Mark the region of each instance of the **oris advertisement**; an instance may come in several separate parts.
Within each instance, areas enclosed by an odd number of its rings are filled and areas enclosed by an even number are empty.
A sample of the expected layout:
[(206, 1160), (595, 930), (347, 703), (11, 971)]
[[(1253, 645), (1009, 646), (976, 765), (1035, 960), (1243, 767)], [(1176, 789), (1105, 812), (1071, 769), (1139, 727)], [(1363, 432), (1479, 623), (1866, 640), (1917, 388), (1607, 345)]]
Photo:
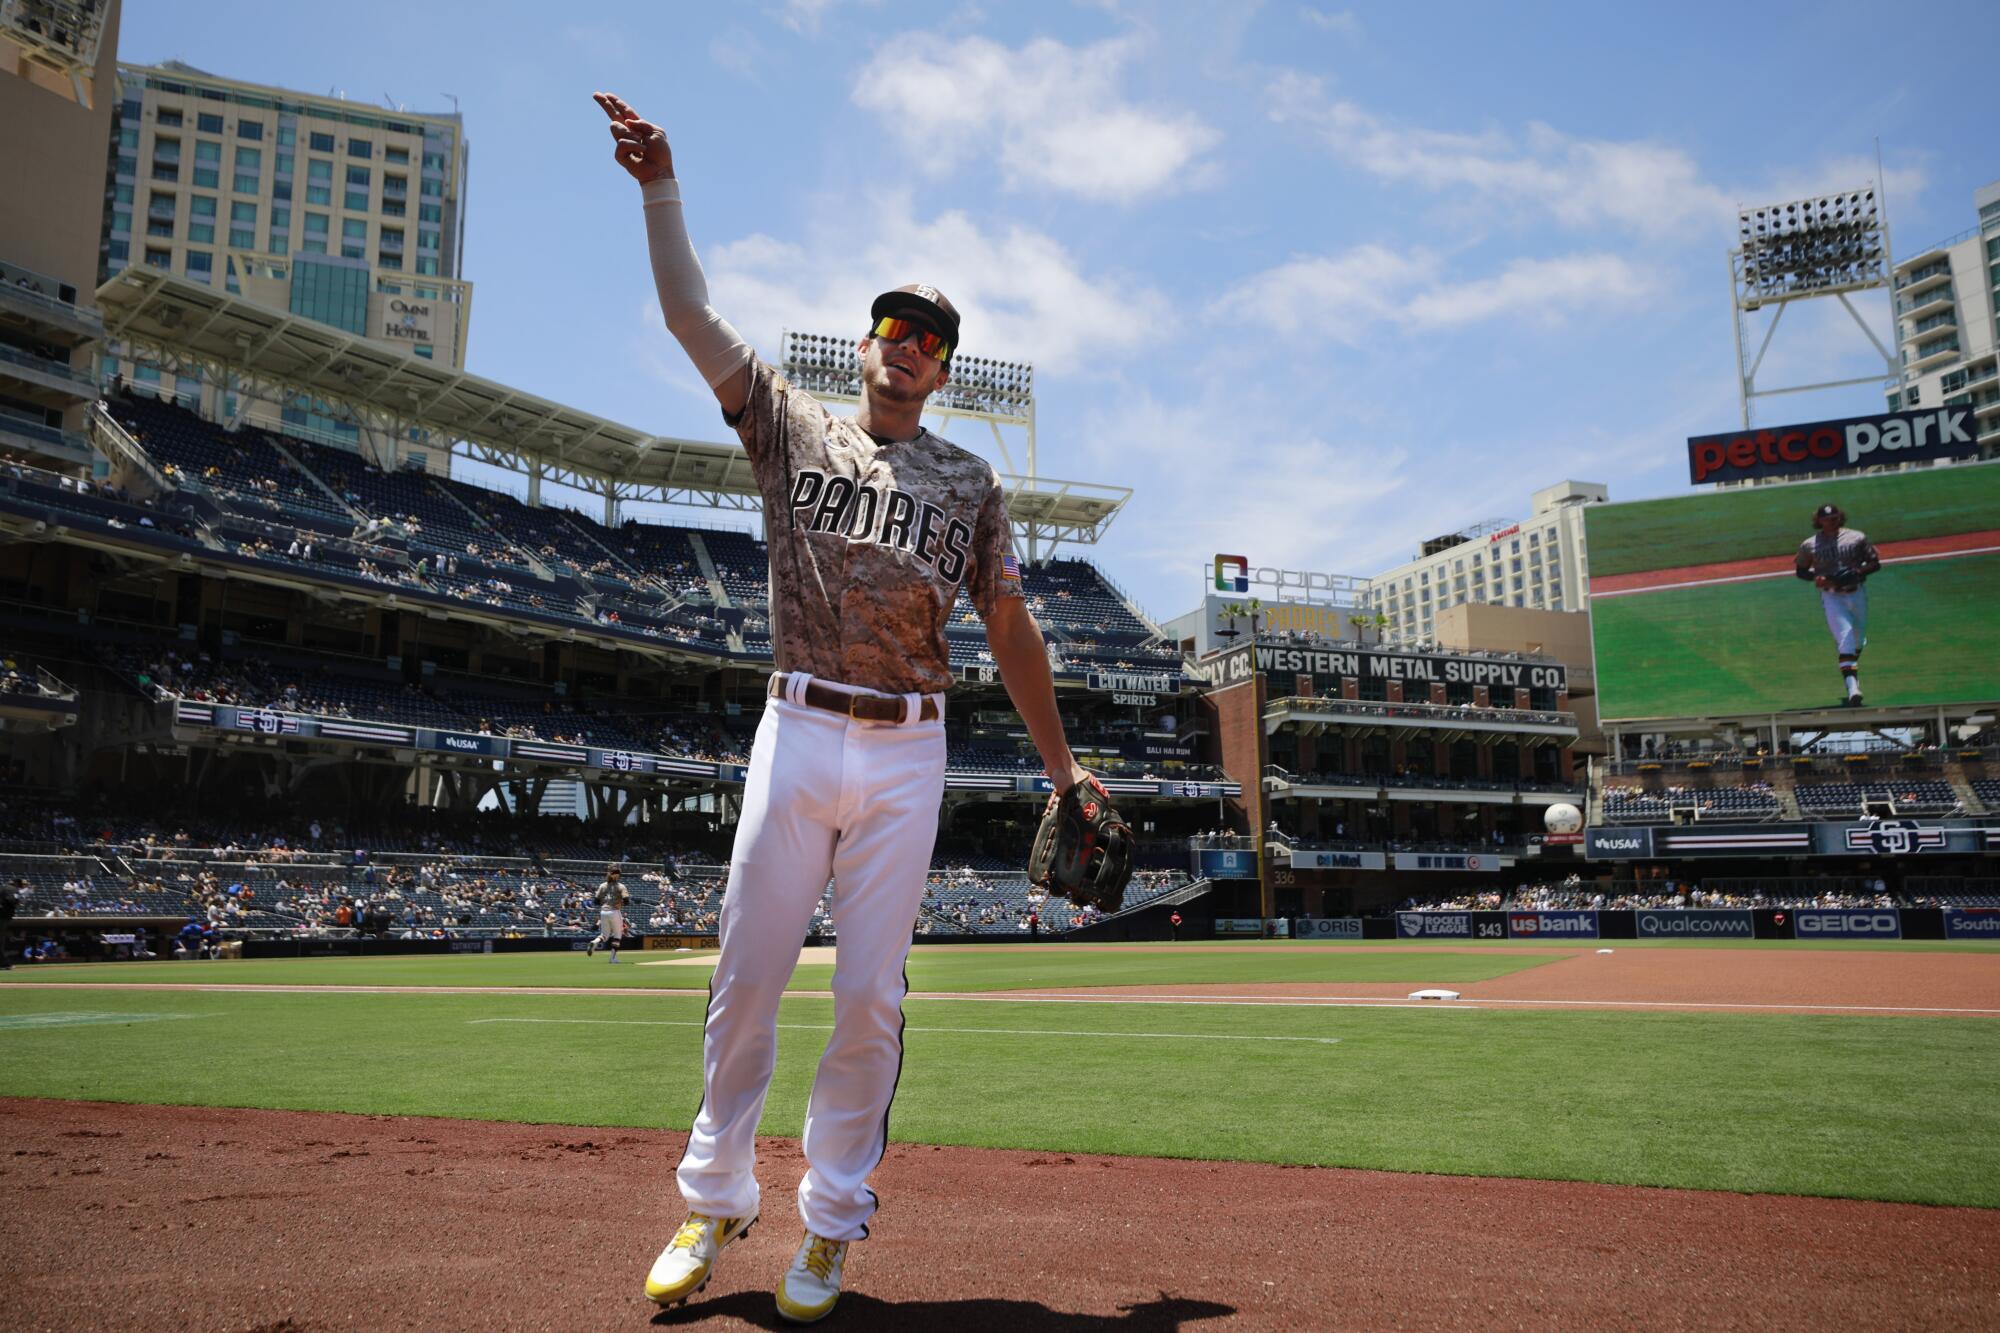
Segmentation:
[(1358, 918), (1310, 918), (1304, 917), (1294, 920), (1293, 939), (1342, 940), (1361, 940), (1363, 936), (1363, 922)]

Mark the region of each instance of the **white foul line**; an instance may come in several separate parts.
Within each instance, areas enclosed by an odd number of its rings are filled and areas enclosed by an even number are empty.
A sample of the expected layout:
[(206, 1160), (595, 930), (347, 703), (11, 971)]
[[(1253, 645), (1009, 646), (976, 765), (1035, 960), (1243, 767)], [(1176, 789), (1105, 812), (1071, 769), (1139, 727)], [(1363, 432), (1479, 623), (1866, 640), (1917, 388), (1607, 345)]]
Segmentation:
[[(1679, 1000), (1541, 999), (1468, 996), (1457, 1001), (1412, 1001), (1370, 996), (1292, 996), (1142, 995), (1091, 993), (1039, 993), (909, 992), (907, 1000), (974, 1003), (1147, 1004), (1242, 1007), (1342, 1007), (1462, 1010), (1517, 1006), (1565, 1006), (1602, 1009), (1631, 1008), (1873, 1014), (1933, 1014), (2000, 1017), (2000, 1008), (1890, 1006), (1774, 1001), (1759, 1003)], [(221, 983), (10, 982), (0, 986), (0, 996), (11, 990), (37, 990), (370, 995), (607, 998), (632, 997), (707, 1000), (707, 990), (673, 987), (512, 987), (267, 984)], [(831, 991), (786, 990), (784, 999), (832, 1000)]]
[[(950, 1027), (906, 1026), (904, 1032), (1119, 1038), (1162, 1038), (1182, 1040), (1263, 1041), (1338, 1044), (1341, 1038), (1285, 1035), (1098, 1031), (1090, 1030), (1018, 1029), (998, 1029), (982, 1027)], [(471, 1025), (500, 1023), (703, 1027), (704, 1022), (689, 1020), (618, 1020), (522, 1017), (491, 1017), (466, 1021)], [(777, 1029), (833, 1032), (833, 1025), (777, 1023)]]
[(1464, 1009), (1482, 1006), (1568, 1006), (1590, 1008), (1633, 1007), (1642, 1008), (1777, 1011), (1818, 1011), (1856, 1013), (1916, 1013), (2000, 1016), (2000, 1009), (1822, 1004), (1776, 1001), (1765, 1003), (1588, 999), (1526, 999), (1491, 997), (1467, 997), (1459, 1001), (1403, 1002), (1367, 997), (1320, 996), (1267, 998), (1263, 997), (1174, 995), (1142, 996), (1109, 996), (1074, 993), (1044, 993), (1013, 996), (985, 995), (958, 995), (947, 993), (912, 994), (909, 998), (940, 1000), (959, 999), (1001, 1003), (1114, 1003), (1208, 1005), (1251, 1007), (1400, 1007), (1438, 1009)]

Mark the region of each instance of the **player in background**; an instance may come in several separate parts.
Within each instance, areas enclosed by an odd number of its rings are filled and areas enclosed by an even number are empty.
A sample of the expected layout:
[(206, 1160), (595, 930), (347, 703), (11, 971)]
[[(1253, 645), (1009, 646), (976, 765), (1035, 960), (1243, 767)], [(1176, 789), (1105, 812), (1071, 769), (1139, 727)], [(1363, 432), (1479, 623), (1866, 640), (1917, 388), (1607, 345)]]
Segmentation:
[(599, 908), (599, 932), (585, 951), (589, 957), (600, 944), (608, 944), (610, 954), (609, 963), (617, 964), (619, 943), (625, 933), (624, 906), (629, 899), (629, 893), (621, 882), (619, 866), (613, 865), (606, 868), (605, 877), (592, 895)]
[(739, 434), (759, 485), (769, 552), (775, 670), (753, 746), (719, 925), (720, 950), (704, 1026), (702, 1099), (677, 1176), (690, 1215), (650, 1270), (646, 1293), (662, 1306), (681, 1303), (703, 1287), (719, 1252), (758, 1219), (753, 1139), (775, 1064), (777, 1008), (830, 875), (839, 941), (833, 981), (834, 1029), (816, 1071), (802, 1141), (808, 1168), (796, 1195), (806, 1234), (776, 1290), (778, 1313), (789, 1322), (815, 1322), (834, 1310), (850, 1242), (864, 1237), (879, 1200), (867, 1183), (887, 1144), (888, 1115), (903, 1061), (904, 968), (937, 834), (946, 760), (944, 696), (953, 679), (944, 631), (961, 587), (981, 617), (1001, 677), (1059, 792), (1092, 778), (1076, 765), (1061, 727), (1044, 637), (1026, 606), (1002, 483), (991, 465), (923, 428), (927, 397), (946, 383), (961, 329), (957, 308), (935, 287), (913, 283), (876, 296), (857, 346), (864, 392), (854, 418), (837, 417), (760, 360), (709, 304), (706, 283), (689, 241), (667, 136), (618, 98), (599, 93), (621, 167), (640, 183), (652, 266), (665, 320)]
[(1881, 568), (1880, 556), (1862, 532), (1844, 527), (1847, 516), (1838, 506), (1829, 502), (1820, 506), (1813, 517), (1814, 534), (1802, 542), (1795, 556), (1795, 575), (1818, 588), (1826, 622), (1835, 644), (1845, 692), (1844, 705), (1858, 708), (1864, 701), (1858, 674), (1858, 659), (1866, 643), (1868, 608), (1865, 579)]

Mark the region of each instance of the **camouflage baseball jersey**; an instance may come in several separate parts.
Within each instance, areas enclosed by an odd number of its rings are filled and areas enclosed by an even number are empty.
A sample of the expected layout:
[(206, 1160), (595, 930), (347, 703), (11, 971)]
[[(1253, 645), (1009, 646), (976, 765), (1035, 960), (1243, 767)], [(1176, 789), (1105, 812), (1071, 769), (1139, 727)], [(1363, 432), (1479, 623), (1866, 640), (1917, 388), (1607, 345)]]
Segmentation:
[(838, 417), (760, 360), (754, 360), (749, 398), (740, 416), (728, 420), (745, 444), (762, 496), (770, 564), (772, 638), (777, 667), (889, 693), (942, 692), (952, 683), (945, 632), (961, 584), (981, 616), (989, 620), (1003, 598), (1022, 595), (1003, 489), (991, 464), (927, 431), (908, 442), (879, 442), (848, 418)]
[(606, 878), (600, 885), (593, 895), (595, 902), (602, 908), (613, 910), (621, 910), (630, 897), (623, 883)]
[(1875, 558), (1876, 553), (1863, 532), (1843, 527), (1835, 536), (1816, 532), (1801, 543), (1794, 563), (1811, 570), (1815, 577), (1824, 577), (1837, 583), (1858, 579), (1860, 570)]

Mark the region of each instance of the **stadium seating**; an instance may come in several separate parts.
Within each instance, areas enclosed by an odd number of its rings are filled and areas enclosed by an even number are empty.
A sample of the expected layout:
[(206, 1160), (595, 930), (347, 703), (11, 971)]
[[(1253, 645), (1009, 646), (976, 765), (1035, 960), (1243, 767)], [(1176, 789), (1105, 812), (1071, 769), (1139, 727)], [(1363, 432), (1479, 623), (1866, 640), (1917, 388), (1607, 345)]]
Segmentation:
[(1605, 787), (1602, 799), (1603, 817), (1613, 823), (1634, 822), (1668, 822), (1671, 818), (1672, 806), (1665, 798), (1648, 794), (1631, 788)]
[[(73, 490), (49, 492), (31, 468), (0, 475), (0, 488), (117, 526), (154, 528), (159, 540), (217, 546), (236, 555), (329, 576), (391, 583), (418, 593), (538, 619), (566, 620), (650, 640), (670, 640), (717, 653), (730, 652), (732, 626), (740, 628), (743, 654), (769, 660), (767, 548), (747, 532), (628, 521), (614, 531), (571, 511), (531, 507), (510, 494), (419, 471), (388, 473), (346, 449), (252, 428), (229, 431), (178, 405), (130, 393), (116, 396), (110, 408), (190, 495), (214, 501), (221, 516), (185, 511), (190, 500), (159, 511)], [(1181, 663), (1177, 647), (1141, 645), (1152, 633), (1087, 561), (1065, 559), (1024, 566), (1024, 589), (1053, 643), (1052, 659), (1061, 674), (1124, 669), (1176, 674)], [(950, 661), (955, 668), (992, 662), (969, 598), (962, 589), (947, 634)], [(695, 543), (706, 550), (733, 607), (717, 614)], [(294, 535), (311, 536), (311, 554), (291, 550)]]

